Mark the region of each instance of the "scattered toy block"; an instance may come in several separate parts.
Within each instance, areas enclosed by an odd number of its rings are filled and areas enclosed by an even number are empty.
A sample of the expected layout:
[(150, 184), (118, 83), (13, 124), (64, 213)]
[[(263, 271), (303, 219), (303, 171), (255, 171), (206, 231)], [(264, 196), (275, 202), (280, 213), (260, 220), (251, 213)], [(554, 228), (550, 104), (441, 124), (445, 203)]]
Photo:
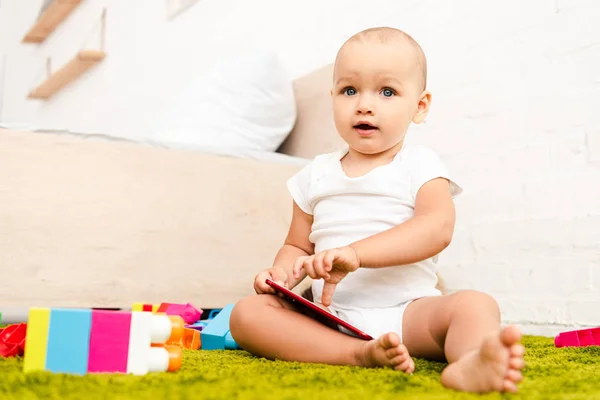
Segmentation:
[(596, 328), (584, 329), (562, 332), (558, 334), (555, 338), (554, 343), (557, 348), (564, 347), (573, 347), (600, 346), (600, 327)]
[(239, 347), (233, 338), (230, 333), (229, 324), (230, 316), (234, 305), (230, 304), (223, 308), (214, 319), (208, 321), (207, 326), (201, 330), (201, 348), (204, 350), (214, 350), (235, 349), (239, 349)]
[(210, 320), (215, 318), (222, 310), (223, 309), (212, 309), (208, 315), (207, 319), (209, 319)]
[(137, 303), (132, 304), (132, 311), (142, 311), (156, 313), (160, 305), (158, 304)]
[(161, 303), (158, 308), (157, 311), (159, 313), (165, 313), (166, 315), (166, 312), (171, 303)]
[(184, 329), (184, 336), (182, 341), (183, 346), (182, 347), (193, 350), (198, 350), (201, 346), (201, 339), (200, 332), (196, 330), (190, 329)]
[(189, 303), (185, 304), (161, 303), (156, 312), (159, 313), (163, 313), (167, 315), (178, 315), (182, 317), (185, 323), (191, 324), (201, 319), (202, 311), (197, 309)]
[(87, 373), (92, 311), (80, 309), (52, 309), (50, 313), (50, 324), (48, 338), (46, 360), (46, 369), (51, 372), (62, 373), (84, 374)]
[(45, 369), (46, 361), (46, 353), (49, 330), (50, 316), (50, 309), (44, 308), (31, 308), (29, 311), (27, 332), (25, 344), (25, 348), (23, 364), (23, 372), (41, 371)]
[(167, 344), (176, 345), (186, 349), (195, 350), (199, 349), (201, 344), (200, 332), (197, 330), (184, 327), (182, 339), (181, 337), (179, 340), (171, 340), (167, 342)]
[(24, 354), (25, 339), (26, 335), (27, 325), (26, 323), (20, 323), (18, 324), (13, 324), (0, 329), (0, 356), (6, 357), (21, 356)]
[(92, 316), (88, 366), (87, 371), (91, 373), (100, 372), (114, 372), (127, 373), (127, 364), (130, 332), (131, 320), (131, 313), (127, 312), (109, 311), (93, 311)]
[(199, 331), (201, 331), (208, 325), (209, 321), (207, 320), (201, 320), (192, 324), (186, 325), (185, 324), (185, 328), (193, 329)]

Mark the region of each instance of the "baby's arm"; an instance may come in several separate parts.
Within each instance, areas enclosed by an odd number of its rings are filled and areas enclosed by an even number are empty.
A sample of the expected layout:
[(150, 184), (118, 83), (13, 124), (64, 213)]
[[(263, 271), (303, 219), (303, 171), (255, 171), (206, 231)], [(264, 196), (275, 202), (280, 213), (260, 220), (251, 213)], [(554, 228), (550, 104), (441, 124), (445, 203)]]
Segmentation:
[(455, 221), (455, 210), (448, 180), (442, 178), (438, 178), (425, 183), (418, 191), (415, 202), (414, 216), (409, 220), (393, 228), (351, 244), (359, 259), (361, 267), (374, 268), (409, 264), (421, 261), (438, 254), (450, 244), (453, 233)]
[(300, 209), (294, 201), (292, 218), (288, 233), (284, 243), (275, 258), (273, 266), (281, 268), (287, 273), (288, 279), (288, 288), (291, 289), (300, 283), (306, 276), (305, 272), (301, 273), (298, 277), (294, 277), (292, 270), (295, 262), (298, 258), (303, 256), (312, 255), (314, 251), (314, 244), (309, 241), (309, 237), (313, 221), (312, 215), (307, 214)]

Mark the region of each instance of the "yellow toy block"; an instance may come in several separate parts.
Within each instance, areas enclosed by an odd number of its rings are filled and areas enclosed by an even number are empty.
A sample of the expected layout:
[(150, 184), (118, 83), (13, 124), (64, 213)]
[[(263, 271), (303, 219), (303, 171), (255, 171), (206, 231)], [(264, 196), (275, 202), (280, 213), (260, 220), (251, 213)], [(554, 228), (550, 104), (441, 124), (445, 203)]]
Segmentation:
[(25, 345), (23, 367), (24, 372), (37, 371), (41, 371), (45, 370), (48, 337), (50, 321), (50, 308), (30, 308), (28, 319), (27, 335)]
[(138, 303), (134, 303), (132, 306), (132, 311), (145, 311), (149, 312), (156, 313), (160, 306), (160, 304), (156, 304)]

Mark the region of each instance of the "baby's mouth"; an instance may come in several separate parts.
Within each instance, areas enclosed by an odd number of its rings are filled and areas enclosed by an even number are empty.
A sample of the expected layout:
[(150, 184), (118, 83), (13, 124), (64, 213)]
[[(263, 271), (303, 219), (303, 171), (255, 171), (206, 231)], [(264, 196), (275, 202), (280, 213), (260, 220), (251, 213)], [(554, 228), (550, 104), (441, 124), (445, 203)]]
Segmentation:
[(354, 126), (355, 129), (364, 130), (373, 130), (377, 129), (377, 127), (366, 123), (362, 123)]
[(361, 122), (361, 123), (354, 125), (354, 129), (357, 133), (358, 135), (363, 137), (367, 137), (371, 136), (374, 132), (376, 132), (378, 128), (375, 126), (365, 122)]

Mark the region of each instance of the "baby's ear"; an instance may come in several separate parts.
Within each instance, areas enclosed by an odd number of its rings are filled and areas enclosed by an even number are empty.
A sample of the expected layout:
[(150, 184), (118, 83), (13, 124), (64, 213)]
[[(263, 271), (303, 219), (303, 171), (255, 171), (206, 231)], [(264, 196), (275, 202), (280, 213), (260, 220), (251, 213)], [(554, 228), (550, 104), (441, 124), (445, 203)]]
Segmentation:
[(425, 89), (421, 95), (418, 103), (416, 112), (413, 118), (413, 123), (418, 124), (423, 123), (429, 111), (431, 103), (431, 93)]

